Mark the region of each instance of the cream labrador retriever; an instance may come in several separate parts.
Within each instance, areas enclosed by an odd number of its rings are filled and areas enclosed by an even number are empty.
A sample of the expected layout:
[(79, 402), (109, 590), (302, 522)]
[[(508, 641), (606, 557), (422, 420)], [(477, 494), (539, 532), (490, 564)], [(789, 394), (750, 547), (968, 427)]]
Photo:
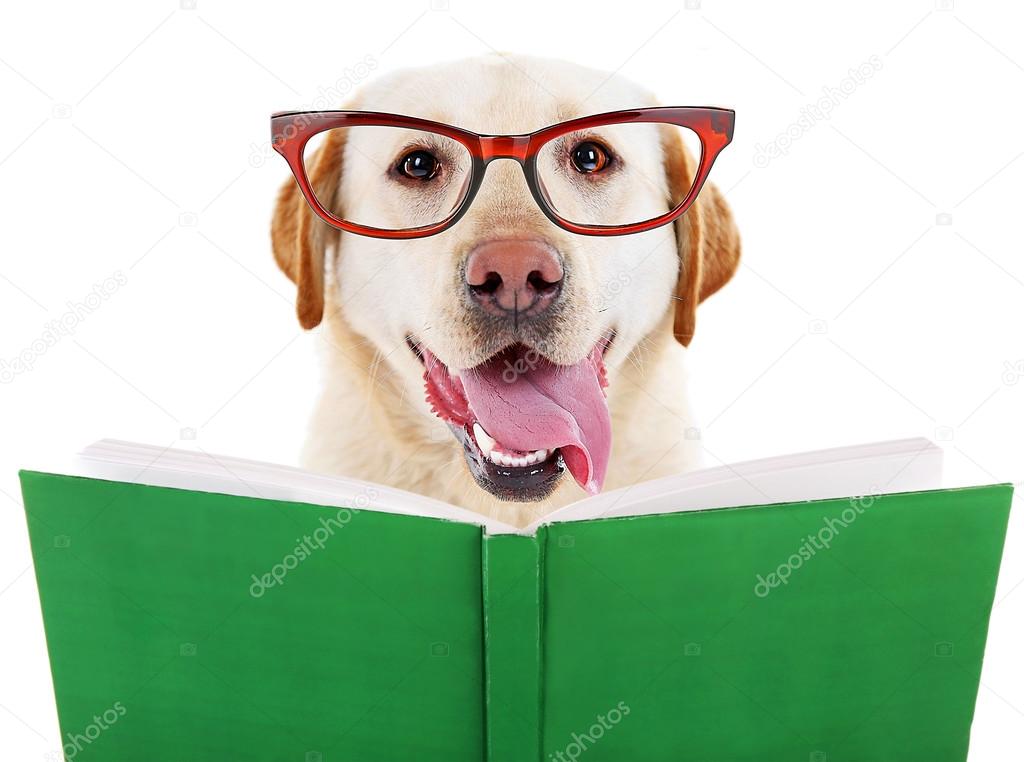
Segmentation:
[[(281, 189), (272, 224), (273, 251), (279, 265), (298, 287), (297, 312), (305, 329), (321, 324), (324, 382), (303, 456), (306, 468), (384, 483), (443, 500), (519, 526), (588, 494), (683, 471), (697, 464), (699, 444), (683, 435), (692, 420), (686, 393), (686, 348), (694, 333), (697, 304), (727, 283), (738, 265), (741, 244), (730, 212), (717, 188), (706, 183), (697, 200), (675, 223), (628, 236), (577, 235), (555, 225), (537, 206), (515, 161), (492, 162), (470, 208), (458, 223), (434, 236), (394, 241), (337, 231), (313, 214), (292, 178)], [(492, 55), (393, 73), (367, 85), (347, 108), (402, 114), (441, 122), (484, 134), (520, 135), (579, 116), (656, 105), (653, 95), (623, 78), (557, 61), (515, 56)], [(402, 131), (380, 128), (325, 141), (305, 159), (311, 186), (345, 219), (398, 220), (415, 201), (397, 183), (426, 178), (443, 159), (403, 138)], [(697, 164), (681, 139), (650, 129), (626, 145), (596, 144), (569, 146), (579, 170), (592, 172), (613, 156), (628, 169), (614, 176), (615, 210), (637, 205), (669, 211), (671, 198), (690, 186)], [(565, 201), (585, 208), (585, 198)]]

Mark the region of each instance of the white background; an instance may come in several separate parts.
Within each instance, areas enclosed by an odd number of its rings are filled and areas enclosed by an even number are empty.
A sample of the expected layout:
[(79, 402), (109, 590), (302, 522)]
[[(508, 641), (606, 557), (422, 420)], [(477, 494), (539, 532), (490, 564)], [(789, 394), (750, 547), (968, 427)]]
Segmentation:
[[(0, 383), (0, 757), (39, 761), (60, 744), (16, 470), (53, 461), (104, 435), (170, 445), (193, 427), (198, 438), (182, 445), (285, 463), (294, 463), (318, 379), (311, 336), (301, 334), (294, 316), (292, 285), (275, 269), (267, 227), (276, 188), (288, 175), (282, 159), (268, 152), (268, 116), (273, 110), (307, 107), (368, 59), (378, 71), (498, 49), (561, 57), (624, 74), (647, 85), (671, 105), (727, 105), (738, 110), (735, 142), (722, 155), (711, 178), (728, 194), (744, 237), (744, 263), (733, 282), (703, 307), (693, 351), (694, 389), (710, 459), (729, 460), (918, 434), (943, 440), (951, 484), (1021, 481), (1024, 476), (1024, 264), (1020, 231), (1024, 154), (1024, 18), (1016, 4), (969, 2), (752, 2), (654, 3), (452, 2), (432, 10), (426, 0), (396, 3), (229, 3), (200, 0), (195, 10), (168, 3), (18, 3), (7, 10), (0, 34), (0, 363), (29, 352), (33, 368)], [(1024, 745), (1024, 505), (1017, 499), (997, 595), (972, 741), (971, 760), (1017, 760)], [(54, 322), (109, 276), (125, 281), (67, 335), (39, 354), (31, 349)], [(800, 117), (861, 64), (875, 60), (879, 70), (836, 102), (829, 118)], [(789, 132), (787, 153), (758, 166), (758, 150)]]

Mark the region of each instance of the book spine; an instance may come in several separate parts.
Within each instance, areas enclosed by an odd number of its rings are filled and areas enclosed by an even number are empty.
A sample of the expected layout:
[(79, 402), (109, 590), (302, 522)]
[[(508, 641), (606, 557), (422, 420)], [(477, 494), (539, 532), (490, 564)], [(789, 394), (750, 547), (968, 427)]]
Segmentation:
[(486, 756), (487, 762), (537, 762), (541, 761), (542, 727), (542, 680), (543, 528), (536, 537), (510, 535), (484, 536), (482, 549), (484, 630)]

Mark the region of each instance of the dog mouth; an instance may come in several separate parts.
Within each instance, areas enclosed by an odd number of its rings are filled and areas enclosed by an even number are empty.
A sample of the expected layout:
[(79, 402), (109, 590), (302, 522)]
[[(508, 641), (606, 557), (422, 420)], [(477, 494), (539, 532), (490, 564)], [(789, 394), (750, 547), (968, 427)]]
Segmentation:
[(566, 470), (588, 494), (598, 494), (603, 485), (611, 448), (611, 423), (605, 396), (607, 381), (603, 358), (614, 337), (600, 340), (582, 360), (572, 365), (555, 365), (537, 349), (516, 342), (472, 368), (454, 372), (411, 336), (406, 341), (423, 364), (426, 399), (433, 412), (450, 427), (457, 441), (462, 444), (466, 461), (477, 484), (501, 499), (515, 501), (537, 501), (549, 496)]

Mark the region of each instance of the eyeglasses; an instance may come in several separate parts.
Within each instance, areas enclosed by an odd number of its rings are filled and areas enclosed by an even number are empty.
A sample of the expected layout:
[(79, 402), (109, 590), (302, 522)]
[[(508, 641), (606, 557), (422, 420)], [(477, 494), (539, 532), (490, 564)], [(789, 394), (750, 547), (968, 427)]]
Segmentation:
[[(575, 234), (605, 236), (643, 232), (673, 222), (694, 202), (719, 153), (732, 139), (735, 114), (732, 110), (713, 108), (654, 107), (617, 111), (574, 119), (522, 135), (482, 135), (434, 121), (386, 113), (355, 111), (276, 112), (271, 118), (272, 147), (286, 159), (309, 206), (320, 218), (337, 229), (371, 237), (401, 239), (428, 237), (450, 228), (467, 212), (483, 182), (488, 165), (495, 159), (512, 159), (520, 164), (533, 199), (551, 222)], [(686, 160), (684, 172), (665, 172), (664, 157), (687, 146), (698, 159), (695, 167)], [(345, 197), (345, 209), (337, 202)]]

